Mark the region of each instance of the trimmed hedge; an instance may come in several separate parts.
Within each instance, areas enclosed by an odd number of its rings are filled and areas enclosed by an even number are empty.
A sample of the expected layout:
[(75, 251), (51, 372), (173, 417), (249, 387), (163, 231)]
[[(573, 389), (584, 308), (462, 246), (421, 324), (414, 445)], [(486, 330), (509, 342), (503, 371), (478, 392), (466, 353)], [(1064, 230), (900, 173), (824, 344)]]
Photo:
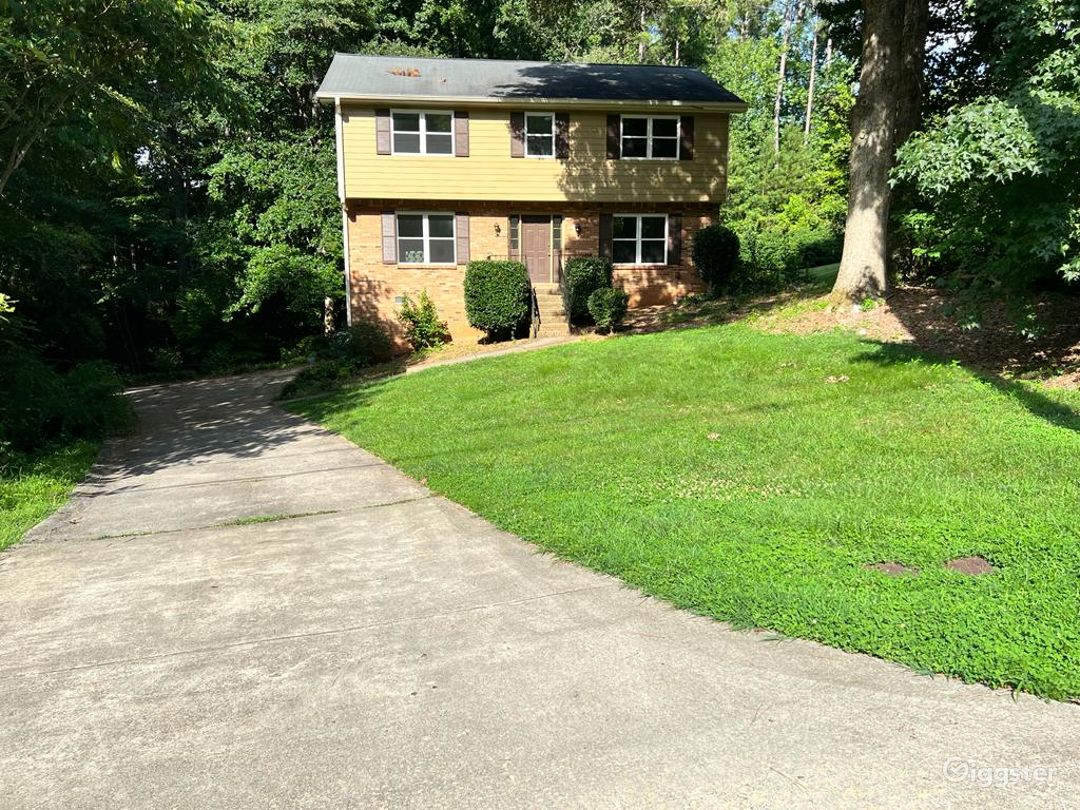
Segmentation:
[(564, 300), (572, 321), (576, 322), (587, 319), (590, 315), (588, 303), (590, 297), (596, 290), (612, 287), (612, 262), (607, 258), (595, 256), (572, 257), (564, 265)]
[(720, 224), (714, 224), (698, 231), (693, 241), (693, 261), (701, 277), (713, 292), (721, 292), (728, 287), (739, 261), (740, 249), (740, 241), (738, 235), (728, 227)]
[(468, 263), (464, 281), (464, 294), (466, 314), (469, 322), (472, 326), (485, 332), (492, 338), (502, 338), (511, 337), (529, 320), (531, 300), (531, 284), (526, 267), (522, 262), (503, 260), (476, 260)]
[(587, 306), (598, 328), (609, 331), (622, 322), (627, 312), (629, 295), (619, 288), (605, 287), (593, 291), (588, 299)]

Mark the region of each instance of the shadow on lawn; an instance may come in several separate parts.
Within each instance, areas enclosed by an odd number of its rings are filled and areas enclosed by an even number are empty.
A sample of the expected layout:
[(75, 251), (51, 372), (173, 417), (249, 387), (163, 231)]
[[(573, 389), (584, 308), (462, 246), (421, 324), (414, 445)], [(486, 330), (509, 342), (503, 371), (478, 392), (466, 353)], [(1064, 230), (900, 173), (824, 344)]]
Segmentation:
[(872, 348), (854, 358), (855, 361), (885, 366), (918, 362), (939, 365), (961, 365), (993, 386), (1003, 394), (1015, 400), (1033, 415), (1055, 426), (1080, 432), (1080, 412), (1066, 404), (1041, 393), (1029, 385), (988, 371), (984, 368), (967, 364), (955, 358), (949, 358), (923, 348), (916, 344), (893, 343), (867, 340), (864, 344)]

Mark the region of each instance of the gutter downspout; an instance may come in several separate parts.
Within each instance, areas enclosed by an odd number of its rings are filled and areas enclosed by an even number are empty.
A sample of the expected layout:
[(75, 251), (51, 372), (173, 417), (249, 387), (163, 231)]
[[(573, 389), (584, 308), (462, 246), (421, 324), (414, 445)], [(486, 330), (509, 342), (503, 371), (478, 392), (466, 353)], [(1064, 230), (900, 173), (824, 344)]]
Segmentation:
[(351, 327), (352, 322), (351, 269), (348, 218), (345, 185), (343, 144), (343, 121), (340, 96), (334, 96), (335, 116), (335, 130), (337, 177), (338, 194), (342, 212), (343, 254), (343, 262), (346, 299), (346, 324)]

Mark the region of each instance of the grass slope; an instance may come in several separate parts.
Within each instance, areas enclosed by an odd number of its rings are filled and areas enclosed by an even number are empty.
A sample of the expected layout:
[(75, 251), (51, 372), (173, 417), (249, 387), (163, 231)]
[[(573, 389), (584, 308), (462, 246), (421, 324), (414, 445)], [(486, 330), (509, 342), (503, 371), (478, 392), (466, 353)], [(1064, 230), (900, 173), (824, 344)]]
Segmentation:
[(24, 533), (62, 505), (74, 487), (83, 479), (97, 455), (100, 443), (88, 441), (78, 441), (53, 448), (39, 456), (12, 461), (0, 469), (0, 551), (21, 539)]
[[(608, 573), (677, 605), (745, 627), (764, 627), (905, 663), (911, 667), (1060, 698), (1080, 696), (1080, 480), (1080, 427), (1074, 395), (1044, 395), (1030, 389), (995, 386), (961, 368), (839, 333), (807, 337), (765, 334), (737, 324), (567, 346), (435, 370), (363, 386), (302, 406), (303, 411), (497, 524), (565, 557)], [(984, 555), (1000, 570), (975, 578), (943, 568), (947, 559), (970, 554)], [(891, 577), (864, 565), (893, 560), (921, 569), (916, 576)]]

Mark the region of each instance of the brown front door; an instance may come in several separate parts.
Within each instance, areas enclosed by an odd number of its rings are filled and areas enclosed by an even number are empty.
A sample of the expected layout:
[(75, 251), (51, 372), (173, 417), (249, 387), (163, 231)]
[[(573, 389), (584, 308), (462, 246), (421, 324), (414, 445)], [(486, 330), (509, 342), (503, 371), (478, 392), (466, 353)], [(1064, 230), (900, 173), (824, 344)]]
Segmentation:
[(551, 243), (551, 220), (549, 216), (522, 216), (522, 258), (528, 269), (530, 277), (533, 283), (547, 283), (551, 281), (551, 257), (550, 253)]

